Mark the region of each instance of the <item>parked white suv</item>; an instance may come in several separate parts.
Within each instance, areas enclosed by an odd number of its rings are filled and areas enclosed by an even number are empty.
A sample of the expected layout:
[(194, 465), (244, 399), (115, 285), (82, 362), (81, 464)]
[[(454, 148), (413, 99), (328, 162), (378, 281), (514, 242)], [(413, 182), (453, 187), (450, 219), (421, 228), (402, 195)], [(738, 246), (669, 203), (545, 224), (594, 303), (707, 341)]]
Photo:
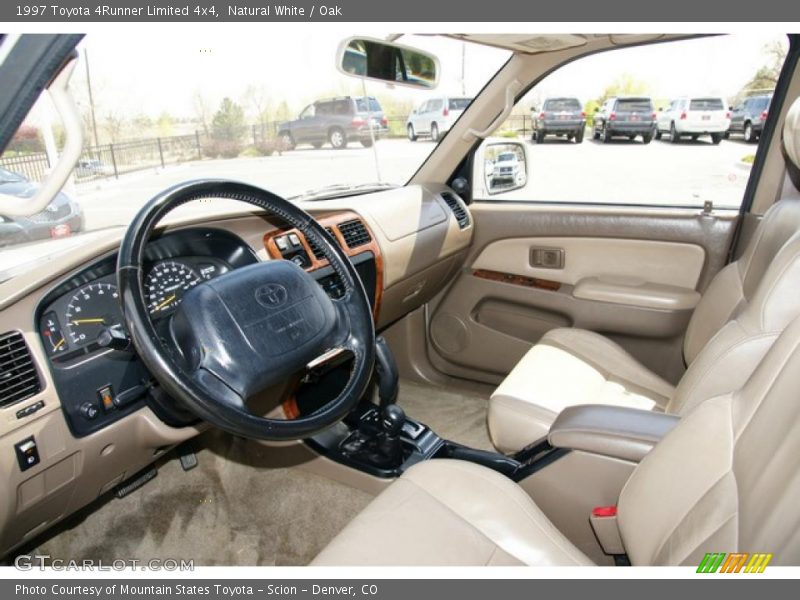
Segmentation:
[(424, 102), (409, 115), (406, 125), (408, 139), (414, 141), (423, 136), (428, 136), (436, 143), (442, 134), (449, 130), (452, 125), (460, 116), (471, 102), (472, 98), (456, 97), (435, 97)]
[(683, 136), (687, 136), (696, 141), (701, 135), (710, 135), (713, 144), (719, 144), (724, 137), (731, 124), (731, 114), (727, 108), (725, 101), (719, 97), (684, 97), (673, 100), (667, 108), (659, 111), (657, 115), (656, 126), (656, 139), (661, 139), (663, 134), (669, 134), (671, 142), (677, 143)]

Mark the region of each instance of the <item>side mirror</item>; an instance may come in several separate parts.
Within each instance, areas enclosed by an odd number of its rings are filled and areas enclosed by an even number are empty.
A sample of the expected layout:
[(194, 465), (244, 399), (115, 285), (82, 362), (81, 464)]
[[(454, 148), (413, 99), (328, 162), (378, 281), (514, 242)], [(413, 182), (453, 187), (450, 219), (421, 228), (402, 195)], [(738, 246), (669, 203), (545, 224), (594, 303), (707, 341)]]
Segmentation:
[(598, 106), (599, 107), (595, 107), (594, 112), (597, 113), (600, 111), (600, 107)]
[(730, 111), (736, 110), (733, 106), (729, 106), (728, 109)]
[(664, 110), (663, 106), (662, 108), (661, 106), (658, 110), (659, 112), (663, 112)]
[(481, 194), (494, 195), (523, 188), (528, 184), (528, 170), (527, 149), (525, 143), (499, 138), (489, 138), (482, 143), (478, 150), (474, 166), (473, 180), (475, 184), (475, 194)]
[(349, 38), (342, 43), (337, 54), (337, 68), (346, 75), (357, 78), (378, 81), (415, 88), (434, 89), (438, 84), (440, 73), (439, 60), (433, 55), (410, 47), (370, 38)]

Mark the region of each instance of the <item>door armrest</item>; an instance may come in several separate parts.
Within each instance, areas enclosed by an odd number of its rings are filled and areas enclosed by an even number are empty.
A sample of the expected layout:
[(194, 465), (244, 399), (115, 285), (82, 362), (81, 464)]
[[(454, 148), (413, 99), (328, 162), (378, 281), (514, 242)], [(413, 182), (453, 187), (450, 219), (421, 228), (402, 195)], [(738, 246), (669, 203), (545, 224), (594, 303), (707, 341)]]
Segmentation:
[(558, 416), (549, 430), (548, 441), (551, 446), (558, 448), (567, 448), (621, 459), (638, 463), (680, 420), (677, 416), (652, 411), (603, 405), (580, 405), (566, 408)]
[(618, 278), (610, 277), (589, 277), (580, 280), (573, 289), (573, 296), (582, 299), (646, 308), (673, 310), (687, 310), (694, 309), (700, 298), (700, 294), (694, 290), (676, 286), (623, 278)]

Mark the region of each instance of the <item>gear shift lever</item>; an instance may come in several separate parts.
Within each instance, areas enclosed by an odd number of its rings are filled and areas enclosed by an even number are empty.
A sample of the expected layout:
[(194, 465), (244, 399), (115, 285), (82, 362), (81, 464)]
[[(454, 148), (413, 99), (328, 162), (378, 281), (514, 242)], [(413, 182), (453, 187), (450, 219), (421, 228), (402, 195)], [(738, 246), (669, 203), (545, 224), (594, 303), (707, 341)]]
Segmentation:
[(380, 409), (380, 421), (381, 433), (379, 434), (378, 447), (379, 452), (388, 460), (389, 464), (398, 465), (402, 462), (402, 446), (400, 437), (400, 433), (405, 422), (406, 416), (402, 408), (395, 404), (388, 404)]
[(396, 403), (398, 392), (398, 382), (399, 378), (397, 366), (392, 352), (385, 339), (381, 336), (376, 336), (376, 368), (378, 379), (378, 393), (381, 409)]

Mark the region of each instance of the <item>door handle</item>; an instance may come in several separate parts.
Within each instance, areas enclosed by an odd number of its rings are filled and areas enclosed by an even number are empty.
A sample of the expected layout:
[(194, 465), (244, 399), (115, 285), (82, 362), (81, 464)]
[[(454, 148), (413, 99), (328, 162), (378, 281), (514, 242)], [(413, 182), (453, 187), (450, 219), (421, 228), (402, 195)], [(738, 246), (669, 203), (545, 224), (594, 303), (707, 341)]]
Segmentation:
[(530, 265), (537, 268), (554, 269), (563, 269), (565, 262), (565, 250), (562, 248), (548, 247), (532, 247), (530, 250)]

